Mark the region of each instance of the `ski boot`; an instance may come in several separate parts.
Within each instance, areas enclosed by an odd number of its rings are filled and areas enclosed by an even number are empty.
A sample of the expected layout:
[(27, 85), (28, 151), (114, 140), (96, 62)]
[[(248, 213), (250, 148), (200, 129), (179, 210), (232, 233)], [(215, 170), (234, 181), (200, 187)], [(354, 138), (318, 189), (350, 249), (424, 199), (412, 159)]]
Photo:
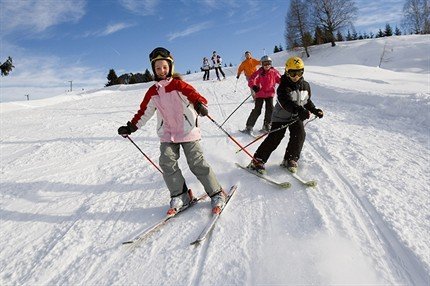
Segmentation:
[(264, 163), (261, 159), (256, 158), (254, 159), (253, 159), (247, 167), (248, 168), (257, 172), (264, 175), (266, 172), (265, 168)]
[(167, 214), (169, 215), (174, 215), (181, 209), (188, 206), (192, 201), (194, 197), (190, 188), (188, 191), (184, 193), (177, 196), (171, 198), (169, 211), (168, 209)]
[(270, 123), (265, 123), (267, 124), (264, 124), (262, 128), (262, 132), (269, 132), (271, 127)]
[(281, 164), (282, 167), (286, 168), (292, 173), (296, 173), (297, 171), (298, 165), (296, 161), (291, 159), (290, 160), (286, 159), (285, 158)]
[(252, 134), (253, 127), (251, 126), (245, 126), (247, 127), (243, 130), (240, 130), (241, 132), (249, 135), (253, 135)]
[(220, 191), (211, 197), (211, 199), (212, 213), (217, 214), (221, 213), (221, 211), (223, 208), (224, 207), (227, 195), (223, 189), (220, 190), (222, 191)]

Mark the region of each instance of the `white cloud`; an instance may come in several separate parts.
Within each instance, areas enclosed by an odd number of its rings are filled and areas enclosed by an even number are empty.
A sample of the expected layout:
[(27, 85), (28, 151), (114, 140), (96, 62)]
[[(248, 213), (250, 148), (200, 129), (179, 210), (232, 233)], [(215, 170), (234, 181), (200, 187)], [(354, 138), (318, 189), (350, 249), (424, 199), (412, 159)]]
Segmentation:
[(113, 34), (117, 32), (131, 27), (136, 26), (136, 24), (134, 24), (119, 22), (121, 23), (109, 24), (104, 28), (104, 29), (96, 31), (87, 31), (87, 32), (83, 34), (78, 36), (79, 37), (94, 37), (92, 36), (98, 37), (107, 36)]
[[(49, 97), (61, 94), (68, 90), (70, 85), (69, 81), (72, 80), (74, 89), (78, 90), (103, 87), (106, 82), (106, 71), (99, 70), (91, 67), (85, 66), (78, 62), (66, 62), (64, 58), (49, 56), (40, 56), (26, 53), (23, 49), (17, 48), (17, 52), (13, 58), (13, 63), (15, 67), (7, 77), (2, 77), (0, 83), (1, 96), (1, 101), (20, 100), (25, 100), (24, 95), (29, 94), (32, 99)], [(8, 47), (13, 49), (13, 46)]]
[(212, 23), (208, 21), (208, 22), (199, 23), (191, 26), (182, 31), (171, 33), (167, 36), (169, 41), (171, 41), (175, 39), (180, 37), (184, 37), (198, 32), (208, 28), (212, 26)]
[(45, 0), (41, 1), (35, 0), (19, 1), (5, 0), (1, 2), (2, 15), (1, 13), (0, 24), (2, 27), (2, 33), (7, 34), (17, 30), (25, 30), (34, 33), (40, 33), (53, 26), (67, 22), (78, 22), (85, 14), (85, 8), (86, 4), (85, 0)]
[(156, 6), (162, 1), (158, 0), (119, 0), (119, 2), (123, 7), (132, 12), (137, 14), (144, 15), (154, 15)]
[(108, 25), (104, 31), (100, 34), (104, 36), (109, 35), (124, 29), (134, 26), (135, 25), (123, 23), (115, 23), (117, 24)]
[(404, 0), (393, 0), (379, 1), (358, 0), (357, 3), (358, 10), (357, 17), (356, 21), (354, 22), (354, 26), (357, 27), (357, 31), (375, 32), (379, 29), (384, 29), (386, 23), (390, 24), (393, 28), (401, 22), (403, 11)]

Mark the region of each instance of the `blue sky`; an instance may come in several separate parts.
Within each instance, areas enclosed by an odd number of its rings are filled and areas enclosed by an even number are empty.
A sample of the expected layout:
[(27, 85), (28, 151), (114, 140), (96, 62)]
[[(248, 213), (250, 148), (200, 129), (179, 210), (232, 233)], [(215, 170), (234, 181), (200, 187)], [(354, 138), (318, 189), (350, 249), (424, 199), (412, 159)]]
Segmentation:
[[(9, 76), (1, 78), (1, 101), (22, 100), (26, 93), (35, 98), (56, 95), (67, 90), (72, 79), (75, 90), (102, 87), (107, 81), (106, 76), (110, 68), (114, 68), (118, 75), (127, 72), (143, 72), (146, 68), (150, 69), (148, 54), (154, 47), (163, 46), (169, 49), (175, 57), (175, 69), (182, 73), (199, 70), (202, 58), (210, 55), (215, 49), (223, 58), (225, 63), (235, 65), (241, 62), (244, 51), (249, 50), (259, 59), (265, 52), (271, 53), (276, 44), (285, 47), (284, 34), (286, 14), (290, 1), (272, 0), (229, 0), (72, 0), (1, 0), (0, 22), (1, 28), (0, 61), (3, 62), (9, 56), (13, 57), (15, 68)], [(404, 0), (373, 1), (357, 0), (358, 16), (354, 24), (358, 32), (375, 32), (389, 22), (393, 27), (400, 22)]]

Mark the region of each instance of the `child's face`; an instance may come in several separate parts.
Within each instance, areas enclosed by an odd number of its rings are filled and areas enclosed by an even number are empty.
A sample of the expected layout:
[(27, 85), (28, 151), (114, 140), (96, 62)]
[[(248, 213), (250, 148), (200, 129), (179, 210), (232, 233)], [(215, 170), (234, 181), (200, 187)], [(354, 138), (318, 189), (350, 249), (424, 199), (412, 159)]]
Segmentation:
[(154, 65), (155, 71), (157, 75), (158, 78), (162, 79), (166, 79), (168, 74), (169, 74), (170, 69), (169, 64), (167, 60), (157, 60)]
[(294, 82), (296, 82), (300, 80), (301, 76), (297, 76), (299, 75), (293, 77), (289, 75), (290, 79)]
[(268, 71), (272, 66), (270, 62), (263, 62), (262, 65), (265, 71)]
[(303, 75), (303, 70), (289, 70), (287, 73), (290, 78), (293, 82), (296, 82), (300, 80), (300, 79)]

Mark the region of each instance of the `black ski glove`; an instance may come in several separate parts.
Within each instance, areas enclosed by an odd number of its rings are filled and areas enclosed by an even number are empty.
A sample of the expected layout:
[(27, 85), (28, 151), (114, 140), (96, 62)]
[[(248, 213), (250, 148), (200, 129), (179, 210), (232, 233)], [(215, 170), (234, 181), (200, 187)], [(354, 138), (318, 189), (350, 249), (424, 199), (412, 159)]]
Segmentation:
[(240, 75), (237, 75), (236, 78), (239, 79)]
[(307, 119), (309, 119), (310, 115), (310, 112), (306, 109), (303, 107), (299, 107), (298, 111), (298, 115), (300, 120), (303, 121)]
[(195, 105), (195, 107), (194, 107), (197, 113), (201, 116), (207, 116), (208, 114), (208, 110), (202, 103), (198, 101)]
[(313, 114), (317, 116), (319, 118), (323, 118), (323, 114), (324, 115), (322, 110), (320, 109), (315, 109), (313, 112)]
[(125, 137), (136, 131), (138, 129), (134, 124), (129, 121), (127, 122), (127, 126), (122, 126), (118, 128), (118, 134), (124, 137)]
[(252, 88), (254, 92), (258, 92), (260, 89), (260, 87), (256, 85), (255, 84)]

